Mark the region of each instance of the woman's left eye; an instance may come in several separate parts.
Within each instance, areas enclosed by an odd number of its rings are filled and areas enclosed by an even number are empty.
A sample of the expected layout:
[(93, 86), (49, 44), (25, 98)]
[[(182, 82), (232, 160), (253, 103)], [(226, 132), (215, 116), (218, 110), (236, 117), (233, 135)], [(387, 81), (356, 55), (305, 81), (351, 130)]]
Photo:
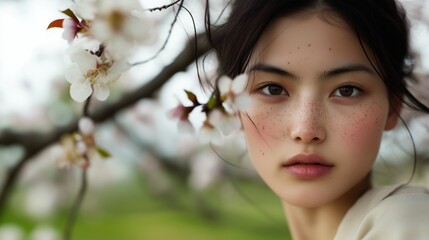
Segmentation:
[(361, 88), (351, 85), (346, 85), (338, 88), (334, 91), (332, 95), (338, 97), (353, 97), (357, 96), (362, 92)]

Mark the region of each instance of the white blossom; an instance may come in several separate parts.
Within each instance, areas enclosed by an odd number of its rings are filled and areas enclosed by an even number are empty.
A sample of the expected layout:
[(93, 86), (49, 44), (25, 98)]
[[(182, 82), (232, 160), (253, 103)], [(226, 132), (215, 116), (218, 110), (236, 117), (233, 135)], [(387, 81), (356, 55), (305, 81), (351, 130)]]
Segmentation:
[(227, 76), (222, 76), (219, 80), (219, 88), (221, 95), (227, 95), (231, 93), (235, 95), (245, 92), (244, 91), (247, 84), (247, 78), (248, 80), (247, 74), (241, 74), (236, 77), (237, 78), (232, 79)]
[(218, 146), (222, 145), (223, 141), (223, 137), (220, 131), (216, 128), (207, 124), (206, 124), (202, 126), (199, 132), (199, 137), (200, 141), (204, 144), (211, 143)]
[(180, 120), (178, 124), (178, 128), (180, 133), (190, 134), (194, 134), (195, 132), (195, 130), (192, 124), (189, 120)]
[(92, 20), (94, 19), (97, 12), (96, 1), (98, 0), (74, 0), (74, 4), (69, 8), (72, 10), (74, 14), (83, 19), (88, 20)]
[(97, 41), (84, 38), (80, 41), (77, 41), (68, 51), (71, 59), (74, 63), (72, 65), (66, 72), (65, 76), (68, 82), (71, 83), (70, 94), (73, 99), (78, 102), (84, 102), (93, 92), (96, 98), (102, 101), (107, 99), (110, 93), (108, 85), (109, 84), (117, 80), (123, 72), (127, 71), (131, 66), (123, 60), (112, 61), (102, 56), (97, 56), (96, 52), (100, 50), (100, 46)]
[(184, 105), (180, 104), (179, 105), (172, 109), (168, 112), (168, 117), (175, 119), (179, 119), (178, 128), (179, 132), (181, 133), (185, 133), (194, 134), (195, 132), (194, 128), (192, 124), (188, 118), (187, 108)]
[(222, 97), (226, 98), (225, 103), (229, 105), (225, 107), (231, 107), (233, 111), (244, 111), (249, 106), (250, 102), (250, 97), (245, 93), (245, 89), (247, 85), (248, 79), (248, 74), (241, 74), (236, 77), (232, 79), (227, 76), (223, 76), (219, 79), (218, 86), (220, 93)]
[(221, 131), (223, 135), (228, 135), (233, 132), (241, 129), (241, 122), (237, 116), (226, 113), (221, 112), (221, 111), (216, 109), (212, 111), (211, 111), (208, 118), (208, 122), (213, 126)]
[(149, 36), (148, 31), (148, 19), (143, 17), (143, 10), (138, 0), (123, 0), (119, 1), (115, 0), (105, 0), (101, 1), (98, 1), (97, 9), (99, 10), (97, 16), (92, 22), (90, 32), (106, 46), (106, 50), (113, 58), (117, 59), (126, 57), (130, 55), (136, 43), (141, 42)]
[(62, 154), (58, 154), (56, 161), (56, 163), (57, 167), (62, 168), (66, 168), (72, 166), (72, 165), (81, 166), (85, 160), (82, 155), (77, 149), (77, 144), (73, 136), (69, 135), (65, 135), (67, 136), (62, 137), (60, 141), (61, 148), (62, 152)]

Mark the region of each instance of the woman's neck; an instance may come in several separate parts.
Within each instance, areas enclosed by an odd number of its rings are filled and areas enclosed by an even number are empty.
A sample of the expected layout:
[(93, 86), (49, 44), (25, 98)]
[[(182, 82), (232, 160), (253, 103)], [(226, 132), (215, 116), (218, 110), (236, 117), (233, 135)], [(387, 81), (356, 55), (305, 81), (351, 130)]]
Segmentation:
[(370, 180), (369, 179), (360, 183), (340, 198), (330, 204), (315, 208), (304, 208), (288, 204), (284, 201), (283, 206), (290, 230), (292, 235), (292, 239), (297, 240), (311, 240), (315, 239), (322, 240), (331, 240), (333, 239), (342, 220), (346, 213), (363, 194), (371, 188)]

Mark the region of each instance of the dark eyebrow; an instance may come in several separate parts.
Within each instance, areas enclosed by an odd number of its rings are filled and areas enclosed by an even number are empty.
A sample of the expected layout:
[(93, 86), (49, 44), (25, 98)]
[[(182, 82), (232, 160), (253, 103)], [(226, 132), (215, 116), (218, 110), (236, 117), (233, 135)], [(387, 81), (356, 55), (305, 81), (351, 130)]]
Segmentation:
[(371, 75), (374, 75), (375, 73), (372, 69), (364, 65), (360, 64), (351, 64), (347, 65), (336, 68), (326, 71), (322, 72), (319, 77), (321, 79), (325, 79), (332, 78), (339, 75), (351, 72), (365, 72)]
[[(320, 79), (325, 79), (332, 78), (339, 75), (351, 72), (365, 72), (369, 74), (374, 75), (375, 73), (372, 69), (364, 65), (360, 64), (348, 64), (350, 65), (346, 65), (326, 71), (324, 71), (317, 77)], [(285, 77), (288, 77), (294, 79), (299, 79), (299, 77), (288, 71), (271, 65), (260, 63), (258, 63), (251, 67), (249, 71), (261, 71), (278, 75)]]
[(261, 63), (258, 63), (251, 67), (249, 71), (260, 71), (264, 72), (271, 73), (285, 77), (288, 77), (294, 79), (298, 79), (298, 77), (292, 73), (274, 66)]

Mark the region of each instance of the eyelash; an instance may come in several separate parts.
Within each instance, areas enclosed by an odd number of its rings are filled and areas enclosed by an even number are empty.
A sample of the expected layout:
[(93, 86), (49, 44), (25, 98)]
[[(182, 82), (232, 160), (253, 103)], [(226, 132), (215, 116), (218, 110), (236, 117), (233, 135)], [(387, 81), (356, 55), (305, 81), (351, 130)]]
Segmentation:
[[(335, 89), (335, 90), (331, 95), (331, 96), (338, 97), (342, 97), (349, 98), (356, 97), (363, 92), (362, 88), (359, 87), (355, 85), (351, 84), (345, 84), (347, 85), (343, 85)], [(343, 88), (351, 89), (352, 89), (352, 94), (349, 96), (342, 96), (339, 91)], [(336, 95), (337, 91), (339, 94)]]
[[(341, 97), (350, 98), (358, 96), (359, 94), (363, 92), (362, 88), (352, 84), (347, 84), (341, 86), (337, 88), (332, 92), (330, 96), (337, 97)], [(282, 86), (276, 83), (270, 83), (265, 83), (256, 90), (267, 96), (277, 96), (286, 95), (288, 96), (289, 94)], [(352, 94), (349, 96), (344, 96), (340, 94), (339, 90), (347, 88), (348, 90), (352, 89)], [(268, 87), (275, 87), (282, 91), (282, 92), (278, 94), (274, 94), (270, 93)]]
[[(273, 83), (269, 82), (264, 84), (257, 89), (257, 91), (261, 92), (263, 95), (270, 96), (276, 96), (285, 95), (289, 95), (287, 91), (280, 85), (276, 83)], [(268, 87), (277, 87), (280, 91), (280, 88), (282, 92), (279, 94), (273, 94), (269, 93), (269, 91)]]

